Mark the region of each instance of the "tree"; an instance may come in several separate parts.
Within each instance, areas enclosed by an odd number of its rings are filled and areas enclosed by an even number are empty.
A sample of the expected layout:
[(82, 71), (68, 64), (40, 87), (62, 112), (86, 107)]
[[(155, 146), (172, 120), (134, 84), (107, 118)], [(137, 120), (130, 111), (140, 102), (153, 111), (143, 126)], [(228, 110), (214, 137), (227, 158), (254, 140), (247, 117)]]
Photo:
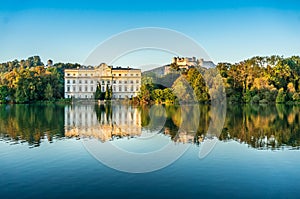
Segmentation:
[(300, 101), (300, 94), (298, 93), (294, 93), (292, 97), (293, 101), (298, 102)]
[(176, 98), (176, 97), (173, 92), (171, 88), (165, 88), (163, 91), (163, 98), (166, 103), (174, 103)]
[(201, 74), (198, 74), (198, 75), (194, 82), (192, 86), (194, 90), (194, 92), (196, 96), (196, 100), (199, 102), (208, 102), (210, 99), (210, 97), (207, 86), (206, 87), (205, 81)]
[(112, 96), (112, 88), (107, 85), (109, 84), (106, 85), (105, 98), (104, 96), (105, 100), (111, 100)]
[(277, 88), (277, 89), (282, 88), (287, 89), (287, 86), (288, 82), (291, 82), (291, 71), (290, 67), (286, 64), (283, 63), (283, 61), (281, 61), (277, 63), (277, 65), (272, 69), (273, 73), (271, 75), (271, 79), (273, 83)]
[(0, 85), (0, 103), (3, 103), (7, 101), (7, 98), (9, 94), (9, 90), (7, 86), (5, 85)]
[(152, 99), (157, 103), (161, 103), (163, 100), (163, 90), (159, 89), (154, 89), (151, 94)]
[(100, 83), (98, 83), (94, 96), (96, 100), (103, 100), (105, 96), (104, 95), (106, 94), (101, 91), (101, 87)]
[(195, 102), (195, 95), (192, 87), (186, 79), (185, 77), (181, 76), (180, 76), (174, 83), (172, 87), (173, 89), (174, 94), (175, 94), (180, 102), (183, 103)]
[(49, 84), (51, 83), (48, 83), (45, 90), (45, 94), (43, 95), (45, 95), (45, 99), (48, 100), (53, 100), (53, 90), (51, 85)]
[(139, 100), (140, 98), (140, 102), (148, 104), (151, 100), (151, 93), (153, 89), (153, 85), (147, 84), (142, 84), (139, 95), (138, 96)]
[(280, 88), (278, 94), (276, 98), (276, 103), (284, 103), (285, 101), (286, 93), (285, 93), (283, 88)]

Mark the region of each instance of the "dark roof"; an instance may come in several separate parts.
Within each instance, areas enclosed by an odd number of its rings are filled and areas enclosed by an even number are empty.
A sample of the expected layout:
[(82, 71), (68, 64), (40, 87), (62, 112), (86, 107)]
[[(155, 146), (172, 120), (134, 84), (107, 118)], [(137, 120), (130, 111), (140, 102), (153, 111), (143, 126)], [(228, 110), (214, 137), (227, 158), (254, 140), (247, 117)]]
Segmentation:
[(115, 67), (116, 68), (112, 68), (112, 70), (141, 70), (139, 69), (129, 68)]

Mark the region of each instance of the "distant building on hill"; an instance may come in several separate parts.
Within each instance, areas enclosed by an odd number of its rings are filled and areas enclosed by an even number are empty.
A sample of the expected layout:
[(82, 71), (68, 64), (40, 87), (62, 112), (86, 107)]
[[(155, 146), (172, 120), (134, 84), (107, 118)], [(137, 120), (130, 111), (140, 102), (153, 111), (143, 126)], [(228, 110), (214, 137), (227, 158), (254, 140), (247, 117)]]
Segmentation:
[(179, 69), (183, 69), (186, 70), (192, 67), (197, 67), (197, 66), (206, 68), (210, 68), (215, 67), (215, 64), (211, 61), (205, 61), (205, 60), (201, 58), (202, 59), (196, 59), (196, 57), (174, 57), (172, 58), (172, 62), (170, 65), (166, 65), (164, 69), (164, 75), (169, 74), (171, 71), (171, 66), (174, 65), (178, 66)]
[(94, 94), (96, 91), (98, 84), (101, 88), (101, 92), (105, 92), (107, 88), (112, 88), (112, 99), (122, 99), (135, 97), (139, 93), (141, 85), (141, 70), (128, 67), (127, 68), (117, 67), (108, 66), (107, 64), (103, 63), (96, 67), (83, 67), (75, 69), (65, 69), (65, 98), (72, 98), (70, 97), (81, 99), (90, 99), (94, 98)]
[(197, 66), (197, 61), (196, 57), (188, 58), (190, 57), (173, 57), (172, 59), (172, 63), (176, 64), (181, 67), (192, 66)]
[(198, 64), (200, 67), (209, 68), (213, 68), (217, 66), (211, 61), (206, 61), (203, 59), (198, 59)]

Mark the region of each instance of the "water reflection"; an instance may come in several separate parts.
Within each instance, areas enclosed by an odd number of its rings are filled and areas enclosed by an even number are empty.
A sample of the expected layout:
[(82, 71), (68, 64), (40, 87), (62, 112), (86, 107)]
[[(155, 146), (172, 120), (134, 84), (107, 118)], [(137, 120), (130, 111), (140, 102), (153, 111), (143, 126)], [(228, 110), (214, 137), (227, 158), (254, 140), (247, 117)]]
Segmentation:
[(252, 147), (262, 149), (269, 149), (267, 148), (276, 149), (288, 146), (298, 150), (300, 143), (300, 118), (299, 116), (300, 106), (288, 106), (277, 104), (279, 105), (267, 106), (258, 105), (254, 106), (247, 105), (242, 108), (235, 106), (228, 107), (228, 109), (225, 124), (222, 133), (219, 138), (221, 140), (237, 140), (238, 142), (245, 143)]
[(137, 108), (131, 106), (119, 105), (105, 105), (75, 105), (71, 106), (65, 106), (65, 136), (70, 137), (89, 137), (96, 138), (104, 142), (115, 138), (128, 137), (133, 137), (141, 135), (141, 115)]
[(218, 118), (220, 113), (211, 109), (210, 105), (192, 106), (137, 106), (119, 105), (75, 105), (69, 106), (47, 105), (0, 105), (0, 140), (13, 144), (26, 142), (31, 146), (39, 146), (43, 140), (47, 140), (51, 142), (56, 139), (75, 137), (89, 137), (96, 138), (103, 142), (120, 138), (139, 138), (151, 135), (151, 133), (159, 133), (169, 137), (175, 142), (193, 143), (199, 145), (206, 139), (216, 136), (220, 140), (224, 141), (235, 140), (241, 143), (244, 143), (254, 148), (263, 149), (276, 149), (287, 147), (294, 149), (299, 149), (300, 143), (300, 106), (292, 106), (276, 105), (270, 106), (254, 105), (236, 106), (232, 105), (227, 107), (227, 111), (224, 125), (221, 134), (212, 135), (213, 131), (209, 132), (212, 118)]
[(27, 142), (32, 146), (40, 146), (41, 140), (46, 139), (50, 142), (55, 138), (60, 138), (64, 137), (64, 133), (63, 128), (64, 120), (63, 116), (64, 106), (44, 105), (0, 105), (0, 135), (1, 139), (12, 144)]

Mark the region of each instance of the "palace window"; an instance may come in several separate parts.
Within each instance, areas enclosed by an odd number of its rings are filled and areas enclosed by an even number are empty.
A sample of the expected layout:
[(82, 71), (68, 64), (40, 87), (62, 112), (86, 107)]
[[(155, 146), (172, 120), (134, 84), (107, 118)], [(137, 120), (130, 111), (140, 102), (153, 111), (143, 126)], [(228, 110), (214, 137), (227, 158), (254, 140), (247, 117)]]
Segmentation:
[(68, 92), (70, 92), (70, 86), (68, 86), (67, 89)]
[(81, 80), (79, 80), (79, 84), (81, 84)]
[(67, 80), (68, 85), (70, 82), (70, 80)]
[(136, 83), (139, 83), (139, 80), (136, 80)]
[(73, 80), (73, 84), (77, 83), (76, 82), (76, 80)]
[(122, 91), (122, 87), (120, 85), (119, 87), (119, 91)]

